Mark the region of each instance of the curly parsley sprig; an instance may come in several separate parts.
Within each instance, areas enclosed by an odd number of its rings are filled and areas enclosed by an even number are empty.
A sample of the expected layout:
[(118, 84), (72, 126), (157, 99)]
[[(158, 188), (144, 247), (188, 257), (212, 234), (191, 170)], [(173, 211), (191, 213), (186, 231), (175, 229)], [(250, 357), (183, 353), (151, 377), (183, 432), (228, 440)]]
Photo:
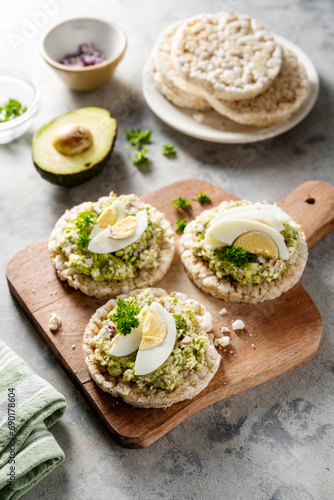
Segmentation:
[(148, 129), (144, 131), (141, 131), (141, 129), (132, 129), (129, 131), (125, 131), (126, 137), (129, 142), (135, 146), (141, 146), (145, 144), (150, 144), (151, 133), (151, 129)]
[(174, 156), (176, 155), (176, 151), (174, 146), (172, 145), (166, 144), (162, 146), (162, 153), (163, 155), (168, 157), (170, 156)]
[(239, 268), (248, 263), (249, 263), (249, 259), (247, 255), (247, 252), (241, 247), (225, 247), (225, 248), (218, 250), (217, 253), (218, 256), (221, 260), (226, 261), (232, 262), (234, 266)]
[(178, 199), (174, 200), (169, 204), (174, 205), (179, 209), (183, 209), (188, 210), (191, 208), (191, 204), (188, 199), (187, 199), (183, 197), (179, 197)]
[(139, 322), (138, 315), (141, 309), (132, 302), (127, 302), (123, 299), (119, 299), (117, 302), (116, 311), (112, 314), (112, 319), (116, 326), (118, 332), (125, 336), (131, 333), (132, 329), (139, 327)]
[(192, 198), (192, 199), (197, 201), (202, 204), (206, 203), (211, 201), (210, 197), (201, 191), (200, 192), (197, 196), (196, 196)]
[(178, 232), (176, 233), (184, 231), (185, 228), (189, 221), (185, 220), (178, 219), (176, 222), (176, 227), (175, 231)]
[(74, 221), (75, 226), (80, 229), (78, 237), (77, 242), (78, 247), (82, 249), (86, 247), (90, 240), (90, 236), (88, 230), (92, 224), (94, 224), (98, 216), (99, 215), (91, 210), (79, 213)]

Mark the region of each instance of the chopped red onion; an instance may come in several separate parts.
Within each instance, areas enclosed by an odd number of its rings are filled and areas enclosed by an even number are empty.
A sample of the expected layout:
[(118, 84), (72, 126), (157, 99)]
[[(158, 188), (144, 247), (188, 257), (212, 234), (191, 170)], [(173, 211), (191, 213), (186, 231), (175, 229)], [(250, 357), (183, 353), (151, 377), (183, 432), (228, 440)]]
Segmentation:
[(264, 263), (266, 262), (264, 258), (260, 256), (259, 258), (258, 256), (257, 263), (260, 265), (266, 264)]
[(99, 213), (96, 208), (92, 208), (92, 212), (96, 214), (98, 214)]
[(98, 342), (99, 343), (101, 344), (103, 341), (103, 337), (99, 337)]
[(106, 60), (105, 56), (100, 52), (96, 49), (94, 43), (88, 44), (82, 44), (78, 47), (78, 51), (79, 52), (65, 55), (59, 62), (64, 65), (68, 66), (83, 67), (95, 65), (100, 64)]
[(156, 237), (154, 237), (150, 239), (149, 242), (151, 244), (155, 244), (156, 242)]
[(116, 232), (112, 230), (110, 225), (109, 224), (106, 232), (106, 235), (109, 237), (114, 238), (118, 235), (117, 234)]
[(109, 324), (108, 327), (113, 333), (116, 329), (115, 328), (115, 327)]
[(92, 265), (93, 263), (93, 258), (91, 257), (87, 257), (89, 258), (85, 258), (85, 263), (88, 265)]
[(140, 249), (136, 249), (134, 252), (134, 255), (137, 256), (140, 254), (141, 250)]
[(197, 234), (198, 233), (202, 233), (205, 229), (205, 227), (203, 223), (199, 223), (196, 229)]
[(183, 334), (181, 334), (178, 340), (181, 341), (185, 338), (185, 335)]

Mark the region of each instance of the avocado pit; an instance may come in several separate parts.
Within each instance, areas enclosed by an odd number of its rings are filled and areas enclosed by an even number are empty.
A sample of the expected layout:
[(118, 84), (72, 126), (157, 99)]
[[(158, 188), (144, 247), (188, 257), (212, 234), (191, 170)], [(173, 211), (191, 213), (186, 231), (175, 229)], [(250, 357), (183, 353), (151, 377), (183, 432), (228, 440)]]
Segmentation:
[(53, 144), (54, 148), (60, 153), (68, 156), (72, 156), (80, 154), (86, 151), (92, 147), (93, 143), (93, 137), (89, 129), (81, 125), (73, 124), (67, 124), (59, 129), (55, 136), (54, 135)]

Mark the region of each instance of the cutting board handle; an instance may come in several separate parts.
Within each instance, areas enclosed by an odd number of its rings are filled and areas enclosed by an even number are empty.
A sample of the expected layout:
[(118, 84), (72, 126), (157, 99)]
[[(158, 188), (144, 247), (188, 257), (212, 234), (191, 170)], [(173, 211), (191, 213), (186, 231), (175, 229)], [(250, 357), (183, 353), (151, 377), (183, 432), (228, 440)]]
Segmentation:
[(317, 242), (334, 228), (334, 188), (330, 185), (324, 182), (318, 181), (308, 181), (297, 188), (281, 202), (279, 204), (293, 219), (301, 225), (305, 233), (309, 248)]

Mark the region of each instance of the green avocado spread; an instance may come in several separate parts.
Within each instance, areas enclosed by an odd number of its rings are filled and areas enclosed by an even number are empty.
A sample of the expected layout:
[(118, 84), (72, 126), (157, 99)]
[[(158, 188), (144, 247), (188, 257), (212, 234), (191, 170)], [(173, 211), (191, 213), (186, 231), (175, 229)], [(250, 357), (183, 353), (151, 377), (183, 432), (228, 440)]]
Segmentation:
[[(157, 267), (157, 258), (164, 231), (160, 224), (160, 218), (153, 218), (150, 206), (140, 201), (135, 194), (117, 196), (112, 193), (103, 207), (92, 204), (89, 210), (79, 213), (70, 220), (62, 232), (56, 236), (56, 247), (66, 258), (66, 266), (74, 269), (79, 273), (86, 275), (97, 281), (112, 280), (121, 280), (134, 277), (138, 270)], [(90, 234), (102, 210), (117, 200), (124, 206), (127, 215), (134, 215), (140, 210), (148, 210), (148, 225), (142, 235), (132, 244), (116, 252), (105, 254), (99, 254), (88, 251), (87, 247), (90, 241)]]
[(141, 309), (152, 304), (153, 300), (161, 304), (174, 318), (177, 332), (174, 346), (167, 360), (156, 370), (148, 374), (140, 376), (135, 376), (135, 363), (137, 351), (122, 357), (113, 356), (109, 354), (113, 338), (119, 333), (113, 320), (115, 309), (110, 312), (107, 319), (104, 323), (103, 327), (95, 337), (96, 348), (93, 355), (94, 361), (107, 371), (111, 376), (123, 379), (125, 381), (136, 383), (141, 388), (146, 387), (151, 389), (158, 388), (170, 391), (177, 387), (182, 381), (182, 374), (183, 370), (201, 371), (203, 369), (204, 351), (208, 341), (207, 335), (200, 332), (199, 324), (191, 302), (181, 302), (174, 296), (154, 297), (151, 290), (148, 288), (135, 297), (131, 296), (125, 299), (126, 303), (134, 304)]
[[(204, 213), (203, 217), (196, 220), (194, 232), (194, 237), (195, 243), (192, 248), (193, 254), (203, 259), (219, 278), (228, 277), (244, 285), (253, 285), (268, 281), (274, 280), (284, 273), (288, 273), (291, 263), (295, 260), (300, 243), (300, 234), (301, 228), (293, 220), (283, 223), (285, 229), (281, 232), (290, 255), (289, 260), (269, 258), (263, 255), (259, 255), (246, 252), (240, 247), (234, 247), (226, 246), (212, 250), (205, 250), (204, 244), (205, 233), (215, 215)], [(239, 202), (231, 202), (219, 211), (227, 209), (242, 205), (249, 205), (250, 203), (246, 201)]]

